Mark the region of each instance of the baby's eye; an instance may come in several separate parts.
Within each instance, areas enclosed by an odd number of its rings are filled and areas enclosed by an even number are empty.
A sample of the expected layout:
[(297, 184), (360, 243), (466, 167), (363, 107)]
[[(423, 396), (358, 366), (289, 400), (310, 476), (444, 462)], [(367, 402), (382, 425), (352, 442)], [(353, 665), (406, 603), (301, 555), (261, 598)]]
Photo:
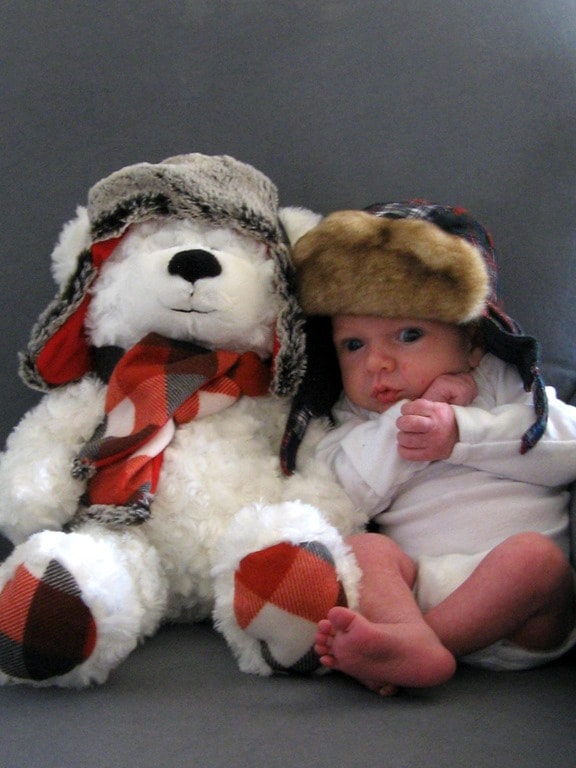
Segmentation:
[(342, 346), (345, 351), (349, 352), (353, 352), (363, 347), (363, 342), (357, 338), (350, 338), (352, 339), (347, 339), (343, 341)]
[(416, 327), (409, 327), (402, 329), (399, 333), (399, 340), (403, 343), (412, 343), (420, 339), (424, 334), (423, 329)]

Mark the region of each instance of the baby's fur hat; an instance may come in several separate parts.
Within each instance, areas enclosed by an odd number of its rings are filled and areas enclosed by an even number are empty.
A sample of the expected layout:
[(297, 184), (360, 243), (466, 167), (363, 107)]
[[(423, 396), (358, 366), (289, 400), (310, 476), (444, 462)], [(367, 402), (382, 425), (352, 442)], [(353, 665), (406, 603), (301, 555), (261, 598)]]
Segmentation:
[(299, 240), (292, 255), (297, 269), (300, 302), (307, 315), (369, 315), (383, 317), (406, 317), (462, 324), (480, 318), (484, 312), (490, 291), (489, 276), (485, 261), (479, 249), (463, 238), (445, 231), (429, 220), (381, 218), (368, 212), (351, 210), (333, 213)]

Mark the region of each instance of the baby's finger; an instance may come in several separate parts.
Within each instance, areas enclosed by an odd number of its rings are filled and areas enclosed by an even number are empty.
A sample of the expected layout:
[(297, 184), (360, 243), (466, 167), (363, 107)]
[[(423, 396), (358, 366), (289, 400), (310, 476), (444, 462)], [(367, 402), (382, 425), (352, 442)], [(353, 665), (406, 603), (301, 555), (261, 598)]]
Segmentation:
[(432, 414), (434, 403), (428, 400), (420, 398), (412, 401), (408, 401), (403, 404), (401, 408), (401, 414), (406, 415), (430, 416)]
[(400, 448), (411, 450), (420, 450), (427, 445), (422, 433), (404, 432), (399, 432), (397, 439), (397, 443)]
[(431, 425), (431, 421), (429, 417), (420, 415), (402, 415), (396, 421), (396, 426), (399, 431), (405, 433), (426, 433), (430, 431)]

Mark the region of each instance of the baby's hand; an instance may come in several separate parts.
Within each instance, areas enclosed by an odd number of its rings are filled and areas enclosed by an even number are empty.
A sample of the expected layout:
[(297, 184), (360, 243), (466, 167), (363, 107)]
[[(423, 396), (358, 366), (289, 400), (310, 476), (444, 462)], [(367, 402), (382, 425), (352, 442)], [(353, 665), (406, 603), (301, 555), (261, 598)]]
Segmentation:
[(403, 404), (401, 408), (401, 415), (395, 423), (398, 429), (397, 440), (398, 452), (403, 459), (414, 461), (434, 461), (447, 459), (451, 454), (453, 449), (459, 438), (458, 426), (453, 409), (448, 403), (436, 402), (426, 399), (417, 399)]
[(423, 399), (464, 406), (469, 405), (476, 397), (478, 393), (478, 389), (475, 381), (473, 377), (470, 373), (460, 373), (458, 374), (443, 374), (437, 377), (422, 396)]

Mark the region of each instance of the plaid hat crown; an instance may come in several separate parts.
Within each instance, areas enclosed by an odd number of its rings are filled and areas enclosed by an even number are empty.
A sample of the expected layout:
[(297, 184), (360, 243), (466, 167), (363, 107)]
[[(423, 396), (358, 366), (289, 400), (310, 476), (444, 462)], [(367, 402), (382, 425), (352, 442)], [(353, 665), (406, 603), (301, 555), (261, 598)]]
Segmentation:
[(480, 318), (488, 303), (498, 308), (496, 263), (492, 241), (485, 229), (461, 209), (415, 204), (411, 206), (396, 203), (389, 205), (373, 205), (366, 211), (339, 211), (328, 216), (296, 244), (293, 256), (297, 270), (299, 298), (305, 312), (310, 315), (352, 314), (385, 317), (412, 317), (461, 324)]
[(522, 437), (520, 451), (524, 453), (535, 445), (544, 432), (547, 420), (547, 405), (545, 389), (538, 367), (538, 344), (534, 338), (523, 334), (518, 323), (506, 314), (498, 295), (497, 267), (493, 241), (488, 231), (463, 208), (432, 204), (420, 199), (406, 202), (376, 203), (361, 211), (341, 211), (329, 215), (296, 243), (293, 253), (300, 301), (308, 318), (308, 345), (307, 372), (296, 399), (284, 442), (282, 460), (287, 472), (294, 468), (297, 448), (311, 417), (329, 414), (341, 387), (338, 373), (338, 386), (329, 386), (323, 371), (335, 372), (334, 354), (329, 340), (330, 324), (327, 320), (338, 313), (388, 317), (413, 317), (459, 324), (476, 321), (481, 327), (485, 349), (516, 367), (526, 390), (533, 392), (536, 421)]

